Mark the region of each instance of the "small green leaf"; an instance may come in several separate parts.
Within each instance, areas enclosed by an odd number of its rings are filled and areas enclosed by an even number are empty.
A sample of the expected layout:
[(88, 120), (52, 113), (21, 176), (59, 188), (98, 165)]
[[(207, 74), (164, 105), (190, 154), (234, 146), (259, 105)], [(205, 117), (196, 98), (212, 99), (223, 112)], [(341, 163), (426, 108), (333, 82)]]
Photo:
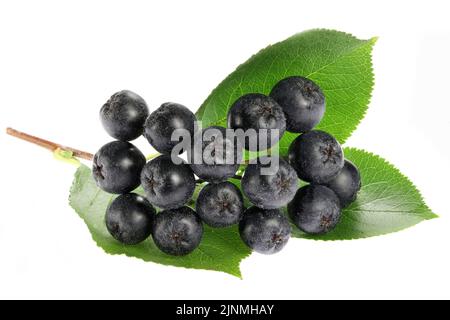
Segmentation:
[(148, 161), (153, 159), (161, 155), (158, 153), (154, 153), (152, 154), (151, 154), (147, 156), (146, 155), (146, 160)]
[[(298, 75), (308, 77), (317, 83), (322, 89), (326, 97), (326, 111), (325, 116), (317, 128), (327, 131), (333, 135), (342, 143), (349, 137), (364, 116), (370, 99), (373, 85), (373, 77), (371, 57), (371, 52), (376, 39), (360, 40), (346, 33), (330, 30), (311, 30), (293, 36), (283, 41), (263, 49), (239, 67), (217, 86), (196, 113), (198, 119), (202, 121), (203, 127), (214, 125), (226, 126), (227, 111), (236, 99), (245, 94), (254, 92), (268, 94), (275, 83), (288, 76)], [(285, 155), (290, 144), (298, 135), (286, 132), (280, 143), (280, 154)]]
[(307, 235), (294, 228), (294, 237), (322, 240), (347, 240), (371, 237), (399, 231), (417, 224), (425, 220), (433, 219), (437, 217), (424, 202), (420, 193), (410, 180), (392, 165), (380, 157), (362, 150), (351, 148), (344, 148), (345, 157), (351, 161), (359, 168), (362, 179), (362, 187), (355, 202), (343, 211), (341, 220), (335, 229), (328, 234), (321, 236), (313, 236)]
[[(93, 180), (90, 169), (82, 164), (76, 172), (74, 181), (70, 191), (70, 205), (86, 223), (97, 245), (110, 254), (122, 254), (161, 264), (188, 268), (212, 270), (225, 272), (237, 277), (241, 277), (239, 265), (242, 259), (250, 255), (250, 251), (241, 241), (236, 227), (221, 229), (213, 229), (206, 226), (201, 245), (192, 253), (183, 257), (176, 257), (164, 254), (154, 246), (153, 240), (149, 239), (138, 245), (132, 246), (122, 245), (111, 237), (106, 228), (104, 221), (105, 212), (107, 207), (114, 197), (98, 188)], [(137, 192), (142, 194), (142, 189), (138, 189)]]
[(80, 165), (80, 161), (76, 158), (74, 156), (72, 151), (64, 150), (60, 148), (57, 148), (53, 153), (55, 159), (68, 163), (69, 163), (78, 167)]

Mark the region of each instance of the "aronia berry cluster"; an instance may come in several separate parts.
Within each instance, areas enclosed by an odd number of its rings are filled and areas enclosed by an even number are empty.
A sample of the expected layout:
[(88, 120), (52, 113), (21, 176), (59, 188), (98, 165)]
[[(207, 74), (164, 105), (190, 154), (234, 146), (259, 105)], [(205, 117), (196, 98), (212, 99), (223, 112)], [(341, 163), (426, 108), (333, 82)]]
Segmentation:
[[(258, 93), (247, 94), (239, 98), (228, 110), (227, 128), (214, 126), (199, 130), (195, 124), (196, 116), (187, 108), (177, 103), (165, 103), (150, 114), (146, 102), (134, 92), (122, 91), (114, 94), (101, 109), (100, 117), (105, 130), (116, 140), (105, 145), (95, 154), (93, 161), (93, 176), (100, 189), (113, 194), (119, 194), (106, 209), (105, 222), (108, 230), (115, 239), (127, 245), (138, 244), (151, 236), (159, 250), (172, 255), (186, 255), (199, 246), (203, 233), (203, 223), (217, 229), (238, 224), (241, 237), (245, 244), (257, 252), (268, 254), (280, 251), (290, 239), (292, 225), (280, 209), (287, 206), (292, 223), (306, 234), (324, 234), (332, 230), (339, 221), (342, 209), (354, 201), (361, 186), (359, 171), (351, 162), (345, 160), (342, 149), (334, 137), (323, 131), (313, 130), (325, 114), (325, 98), (320, 88), (312, 81), (303, 77), (294, 76), (282, 80), (275, 85), (268, 96)], [(235, 178), (242, 161), (242, 149), (257, 151), (276, 148), (285, 131), (300, 133), (290, 146), (287, 159), (277, 157), (270, 152), (247, 165), (241, 180), (242, 191), (229, 180)], [(179, 158), (180, 154), (176, 148), (180, 140), (172, 139), (174, 131), (181, 129), (189, 134), (193, 141), (200, 135), (200, 146), (193, 142), (188, 153), (188, 163)], [(129, 142), (143, 135), (161, 155), (147, 162), (141, 151)], [(238, 142), (226, 135), (226, 129), (254, 130), (255, 135)], [(196, 199), (195, 210), (186, 205), (193, 195), (197, 183), (205, 183)], [(144, 188), (145, 197), (132, 192), (140, 185)], [(253, 206), (245, 208), (244, 195)], [(299, 188), (299, 179), (310, 184)], [(194, 157), (200, 157), (201, 161), (192, 161)]]

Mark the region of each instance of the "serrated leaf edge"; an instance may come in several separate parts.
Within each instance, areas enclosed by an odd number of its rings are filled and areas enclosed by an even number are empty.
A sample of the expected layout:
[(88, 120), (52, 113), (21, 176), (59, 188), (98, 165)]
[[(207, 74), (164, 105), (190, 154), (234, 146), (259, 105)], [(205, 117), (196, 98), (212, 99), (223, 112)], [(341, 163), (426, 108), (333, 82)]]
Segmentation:
[[(302, 34), (317, 31), (321, 31), (334, 32), (351, 37), (351, 38), (359, 40), (357, 37), (352, 34), (332, 29), (320, 28), (316, 28), (297, 33), (283, 40), (267, 46), (254, 54), (244, 62), (236, 67), (237, 68), (233, 71), (213, 89), (206, 99), (199, 108), (196, 113), (196, 117), (201, 120), (206, 106), (209, 100), (222, 84), (234, 73), (252, 61), (253, 57), (270, 48), (290, 39), (298, 36)], [(365, 117), (372, 98), (372, 94), (374, 86), (375, 80), (373, 64), (373, 55), (372, 57), (373, 48), (379, 37), (373, 37), (366, 40), (362, 40), (361, 44), (357, 45), (350, 51), (343, 54), (338, 57), (331, 63), (323, 67), (324, 68), (334, 63), (351, 52), (364, 46), (368, 45), (370, 49), (369, 51), (370, 55), (370, 76), (369, 80), (370, 84), (370, 92), (363, 115), (359, 121), (354, 126), (353, 130), (341, 141), (342, 145), (352, 134), (357, 128), (361, 122)], [(228, 118), (224, 117), (209, 124), (211, 126), (220, 124)], [(303, 76), (308, 77), (315, 72)]]
[(344, 155), (347, 150), (361, 152), (379, 160), (384, 164), (391, 167), (397, 174), (405, 180), (409, 187), (416, 191), (422, 204), (424, 208), (427, 212), (427, 216), (420, 221), (408, 227), (404, 228), (400, 228), (393, 231), (387, 232), (383, 232), (379, 234), (360, 238), (352, 237), (345, 239), (323, 239), (305, 236), (292, 236), (295, 238), (309, 240), (328, 242), (330, 241), (335, 242), (342, 242), (356, 240), (361, 240), (383, 236), (390, 234), (396, 233), (410, 228), (424, 221), (428, 221), (434, 219), (439, 218), (439, 216), (433, 212), (425, 201), (423, 196), (419, 189), (415, 185), (409, 178), (405, 175), (394, 165), (384, 158), (372, 152), (366, 150), (353, 147), (344, 147)]
[(240, 267), (242, 261), (250, 256), (252, 252), (248, 252), (244, 257), (237, 262), (237, 266), (233, 269), (228, 268), (227, 271), (223, 270), (218, 270), (198, 268), (194, 268), (182, 266), (178, 266), (169, 264), (164, 264), (153, 261), (142, 257), (138, 257), (131, 255), (126, 252), (118, 252), (113, 249), (107, 248), (107, 249), (103, 246), (98, 241), (84, 219), (82, 217), (82, 213), (80, 212), (74, 207), (72, 199), (72, 192), (77, 191), (77, 188), (80, 188), (78, 181), (80, 181), (79, 177), (81, 173), (80, 168), (84, 165), (81, 165), (75, 172), (73, 181), (70, 188), (68, 200), (70, 207), (76, 212), (78, 216), (83, 222), (89, 231), (92, 239), (95, 243), (97, 247), (107, 254), (113, 256), (124, 256), (138, 260), (148, 263), (152, 263), (164, 266), (165, 267), (177, 268), (181, 268), (189, 270), (206, 271), (218, 272), (225, 273), (243, 280), (242, 273)]

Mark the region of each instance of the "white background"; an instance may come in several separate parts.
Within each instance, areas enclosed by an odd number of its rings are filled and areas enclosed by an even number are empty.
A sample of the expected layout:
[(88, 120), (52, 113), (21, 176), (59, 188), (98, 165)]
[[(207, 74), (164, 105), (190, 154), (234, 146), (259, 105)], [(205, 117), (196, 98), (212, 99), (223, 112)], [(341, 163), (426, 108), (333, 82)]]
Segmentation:
[[(37, 1), (1, 1), (0, 8), (0, 125), (2, 132), (8, 125), (65, 144), (93, 152), (110, 139), (99, 124), (98, 110), (111, 94), (121, 89), (130, 89), (142, 95), (153, 110), (166, 101), (180, 102), (195, 110), (219, 82), (239, 64), (263, 47), (309, 28), (332, 28), (353, 33), (359, 38), (380, 37), (374, 52), (376, 84), (369, 112), (346, 145), (364, 148), (381, 155), (397, 166), (416, 183), (431, 208), (442, 217), (392, 235), (350, 242), (317, 242), (305, 240), (292, 240), (283, 252), (275, 256), (253, 255), (242, 263), (243, 281), (222, 273), (168, 267), (125, 257), (107, 255), (95, 245), (85, 225), (66, 202), (75, 167), (53, 160), (51, 153), (0, 133), (0, 298), (288, 298), (450, 298), (450, 212), (449, 208), (450, 120), (449, 85), (450, 29), (448, 1), (263, 1)], [(137, 143), (148, 154), (151, 150), (147, 143), (142, 140)]]

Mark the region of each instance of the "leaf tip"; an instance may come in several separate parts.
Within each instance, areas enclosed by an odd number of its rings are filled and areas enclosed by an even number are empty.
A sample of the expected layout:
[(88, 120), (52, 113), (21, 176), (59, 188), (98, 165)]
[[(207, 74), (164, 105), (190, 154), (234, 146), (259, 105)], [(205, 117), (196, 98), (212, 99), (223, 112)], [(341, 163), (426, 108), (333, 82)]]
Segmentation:
[(376, 44), (379, 39), (379, 37), (377, 36), (375, 36), (370, 39), (369, 40), (369, 41), (372, 45)]
[(440, 218), (440, 216), (432, 212), (430, 212), (428, 218), (428, 220), (431, 220)]
[(240, 273), (240, 269), (238, 272), (231, 274), (232, 275), (239, 279), (239, 280), (243, 280), (243, 277), (241, 271)]

